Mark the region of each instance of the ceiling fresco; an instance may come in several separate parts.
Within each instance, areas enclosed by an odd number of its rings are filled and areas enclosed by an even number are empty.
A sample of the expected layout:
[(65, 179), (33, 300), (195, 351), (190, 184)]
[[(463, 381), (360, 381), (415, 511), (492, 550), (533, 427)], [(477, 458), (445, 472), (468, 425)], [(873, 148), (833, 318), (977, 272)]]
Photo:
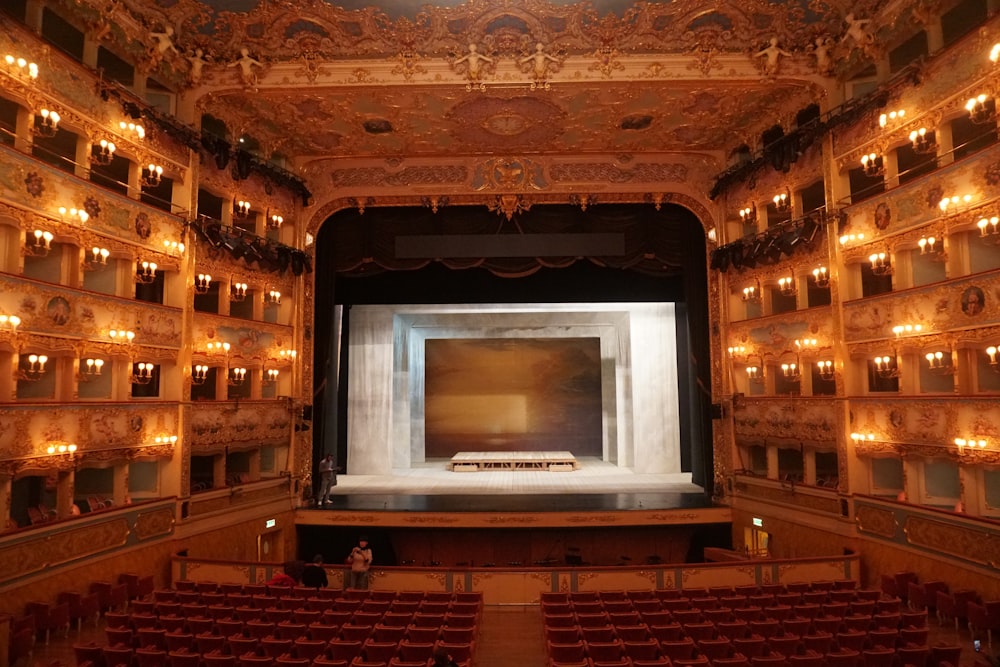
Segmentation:
[(744, 142), (755, 147), (763, 130), (777, 123), (789, 128), (797, 112), (814, 101), (824, 106), (838, 79), (849, 77), (917, 28), (928, 0), (788, 0), (677, 0), (670, 2), (527, 0), (445, 0), (432, 4), (395, 0), (58, 0), (66, 10), (78, 13), (109, 47), (128, 54), (151, 76), (182, 90), (195, 109), (223, 121), (232, 139), (247, 135), (266, 158), (279, 153), (304, 173), (326, 160), (482, 157), (504, 154), (579, 156), (668, 153), (709, 155), (721, 169), (726, 153)]

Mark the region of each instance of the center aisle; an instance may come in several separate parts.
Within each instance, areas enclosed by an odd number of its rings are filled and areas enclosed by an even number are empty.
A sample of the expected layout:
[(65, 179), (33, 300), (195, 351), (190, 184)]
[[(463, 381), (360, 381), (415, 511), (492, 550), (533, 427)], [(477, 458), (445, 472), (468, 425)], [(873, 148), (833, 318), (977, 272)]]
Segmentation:
[(479, 636), (475, 667), (546, 667), (547, 660), (542, 623), (541, 605), (515, 606), (485, 605), (483, 610)]

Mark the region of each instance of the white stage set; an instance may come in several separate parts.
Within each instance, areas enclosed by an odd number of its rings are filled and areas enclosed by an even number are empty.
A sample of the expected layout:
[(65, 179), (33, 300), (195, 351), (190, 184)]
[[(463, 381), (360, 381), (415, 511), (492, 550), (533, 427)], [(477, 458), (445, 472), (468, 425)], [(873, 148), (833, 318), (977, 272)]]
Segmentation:
[[(350, 316), (347, 473), (339, 478), (336, 494), (354, 493), (551, 492), (601, 493), (635, 491), (700, 491), (680, 469), (677, 354), (673, 303), (593, 303), (583, 304), (413, 305), (353, 305)], [(450, 471), (451, 458), (425, 458), (425, 343), (430, 340), (513, 339), (599, 339), (600, 352), (601, 456), (579, 457), (578, 470), (558, 473), (546, 470), (489, 470), (467, 475)], [(546, 409), (528, 401), (525, 411)], [(470, 443), (469, 451), (482, 449)]]

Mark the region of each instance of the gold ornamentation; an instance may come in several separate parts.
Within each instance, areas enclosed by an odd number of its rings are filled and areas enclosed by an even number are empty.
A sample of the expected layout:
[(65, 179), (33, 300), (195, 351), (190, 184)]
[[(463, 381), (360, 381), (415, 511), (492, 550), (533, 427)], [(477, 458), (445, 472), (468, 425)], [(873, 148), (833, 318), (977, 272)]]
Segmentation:
[(885, 509), (859, 503), (855, 505), (855, 516), (859, 531), (878, 535), (890, 539), (894, 537), (898, 525), (893, 512)]

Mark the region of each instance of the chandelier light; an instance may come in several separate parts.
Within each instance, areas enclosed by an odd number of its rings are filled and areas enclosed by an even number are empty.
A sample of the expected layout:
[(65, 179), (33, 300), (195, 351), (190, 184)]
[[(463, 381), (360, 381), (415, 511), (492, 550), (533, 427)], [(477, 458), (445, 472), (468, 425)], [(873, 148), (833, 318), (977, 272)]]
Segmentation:
[(759, 301), (761, 298), (761, 291), (758, 285), (754, 284), (743, 288), (742, 293), (742, 300), (749, 303)]
[(747, 350), (746, 346), (740, 345), (728, 347), (728, 352), (731, 357), (742, 357), (746, 354)]
[(928, 136), (928, 132), (926, 128), (922, 127), (912, 131), (909, 136), (912, 148), (916, 153), (925, 154), (935, 152), (937, 148), (937, 144), (934, 140), (933, 135)]
[(93, 145), (92, 151), (89, 159), (93, 164), (106, 166), (112, 163), (116, 149), (115, 144), (102, 138), (99, 143)]
[(829, 287), (829, 278), (827, 269), (824, 265), (813, 269), (812, 273), (814, 284), (819, 288), (825, 288)]
[(989, 363), (992, 369), (996, 372), (1000, 372), (1000, 361), (998, 361), (998, 352), (1000, 352), (996, 346), (989, 346), (985, 350), (989, 358)]
[(143, 185), (147, 187), (156, 187), (160, 185), (164, 167), (151, 163), (142, 168), (141, 178)]
[(881, 128), (884, 128), (891, 124), (894, 124), (902, 121), (905, 117), (905, 110), (901, 109), (880, 114), (879, 123)]
[(208, 376), (209, 366), (200, 364), (194, 366), (191, 378), (193, 384), (198, 385), (204, 384)]
[(54, 238), (53, 233), (43, 230), (37, 229), (27, 236), (25, 246), (27, 253), (33, 256), (47, 256), (51, 249), (51, 244)]
[(742, 222), (745, 224), (752, 224), (756, 222), (757, 218), (757, 213), (755, 204), (751, 203), (751, 204), (739, 210), (739, 214)]
[(292, 349), (284, 350), (284, 349), (279, 351), (279, 357), (284, 360), (294, 361), (297, 356), (297, 351)]
[(779, 290), (782, 295), (787, 296), (794, 296), (797, 294), (797, 290), (794, 277), (783, 277), (778, 280)]
[(131, 344), (134, 340), (136, 334), (130, 330), (117, 330), (113, 329), (109, 331), (109, 336), (113, 342), (124, 344)]
[(243, 384), (246, 378), (247, 373), (247, 369), (243, 367), (235, 367), (230, 369), (230, 373), (228, 383), (231, 386), (238, 386)]
[(886, 379), (899, 377), (900, 373), (894, 357), (887, 356), (876, 356), (874, 359), (875, 371), (880, 378)]
[(897, 325), (893, 326), (892, 331), (897, 339), (904, 336), (919, 335), (922, 331), (923, 328), (921, 324), (906, 324), (904, 325)]
[(201, 273), (197, 275), (194, 288), (196, 293), (200, 294), (204, 294), (208, 292), (211, 286), (212, 276), (209, 274)]
[(163, 244), (166, 252), (171, 253), (177, 253), (182, 254), (185, 250), (185, 244), (182, 242), (173, 241), (169, 240), (164, 240)]
[(78, 447), (75, 443), (53, 443), (48, 446), (46, 450), (49, 455), (60, 455), (73, 454), (77, 451)]
[(819, 375), (822, 379), (828, 381), (834, 379), (835, 375), (834, 365), (832, 360), (821, 360), (816, 363)]
[(248, 286), (247, 283), (238, 282), (231, 284), (230, 297), (230, 301), (235, 302), (242, 302), (246, 298)]
[(13, 315), (0, 314), (0, 332), (7, 332), (16, 333), (17, 327), (21, 324), (21, 320), (19, 316)]
[(263, 382), (267, 384), (272, 384), (276, 382), (280, 373), (279, 369), (267, 369), (264, 374)]
[(154, 282), (156, 278), (156, 273), (158, 266), (155, 262), (143, 261), (137, 263), (135, 278), (136, 282), (143, 284), (150, 284)]
[(264, 303), (267, 305), (271, 305), (273, 306), (280, 305), (281, 301), (281, 293), (276, 290), (269, 290), (264, 296)]
[(791, 205), (791, 201), (790, 192), (786, 189), (785, 191), (775, 195), (772, 199), (773, 202), (777, 211), (782, 212), (789, 210)]
[(62, 219), (68, 219), (71, 221), (75, 218), (85, 224), (89, 219), (89, 214), (83, 209), (78, 209), (74, 207), (66, 208), (68, 207), (59, 207), (58, 212)]
[(46, 371), (45, 365), (49, 359), (46, 355), (30, 354), (27, 357), (27, 365), (20, 370), (19, 379), (30, 381), (36, 381), (40, 379)]
[(968, 100), (965, 107), (969, 114), (971, 122), (978, 124), (985, 124), (995, 122), (996, 118), (995, 106), (990, 104), (991, 98), (985, 94), (981, 94)]
[(983, 217), (977, 222), (977, 226), (980, 232), (980, 236), (984, 238), (990, 237), (999, 238), (998, 231), (998, 225), (1000, 225), (1000, 217), (996, 216), (992, 216), (989, 218)]
[(240, 200), (235, 203), (233, 211), (235, 217), (242, 219), (248, 217), (251, 209), (251, 203), (247, 200)]
[(922, 237), (918, 242), (918, 247), (919, 245), (921, 255), (933, 255), (941, 253), (941, 244), (938, 243), (936, 237), (932, 236), (927, 237)]
[(870, 178), (875, 178), (884, 175), (884, 161), (883, 157), (873, 152), (862, 156), (860, 160), (864, 174)]
[(891, 275), (892, 271), (892, 267), (889, 258), (885, 252), (870, 254), (869, 259), (872, 273), (877, 276)]
[(989, 443), (985, 438), (972, 436), (974, 437), (957, 437), (954, 439), (954, 443), (957, 447), (960, 454), (985, 449)]
[(929, 370), (938, 374), (949, 374), (954, 373), (955, 369), (952, 363), (952, 358), (949, 352), (938, 351), (934, 352), (929, 352), (924, 355), (927, 362)]
[(155, 368), (154, 364), (146, 362), (140, 362), (135, 365), (135, 369), (129, 381), (134, 384), (148, 384), (152, 381)]
[(792, 362), (790, 363), (782, 363), (781, 365), (782, 373), (786, 380), (793, 382), (798, 382), (801, 378), (801, 374), (797, 363)]
[(105, 364), (105, 360), (98, 358), (88, 358), (84, 360), (84, 368), (82, 368), (80, 373), (81, 377), (85, 381), (102, 374), (102, 369)]
[(37, 122), (33, 129), (38, 136), (49, 138), (54, 137), (58, 131), (58, 125), (61, 119), (59, 113), (43, 107), (39, 112)]
[(267, 223), (268, 227), (274, 229), (280, 229), (284, 221), (283, 217), (276, 213), (274, 213), (269, 216)]
[(109, 250), (105, 248), (93, 246), (84, 263), (84, 268), (88, 270), (100, 270), (106, 268), (110, 254)]
[(752, 366), (747, 366), (746, 371), (749, 381), (758, 384), (764, 384), (764, 373), (761, 367), (754, 365)]
[(8, 53), (5, 57), (6, 69), (9, 74), (21, 80), (33, 82), (38, 78), (39, 72), (38, 64), (29, 61), (22, 57), (16, 57)]
[(943, 214), (947, 214), (971, 203), (973, 198), (971, 194), (965, 194), (967, 195), (946, 197), (942, 198), (939, 203), (939, 207)]
[(120, 131), (133, 139), (138, 140), (144, 139), (146, 133), (143, 126), (130, 121), (121, 121), (119, 124)]

